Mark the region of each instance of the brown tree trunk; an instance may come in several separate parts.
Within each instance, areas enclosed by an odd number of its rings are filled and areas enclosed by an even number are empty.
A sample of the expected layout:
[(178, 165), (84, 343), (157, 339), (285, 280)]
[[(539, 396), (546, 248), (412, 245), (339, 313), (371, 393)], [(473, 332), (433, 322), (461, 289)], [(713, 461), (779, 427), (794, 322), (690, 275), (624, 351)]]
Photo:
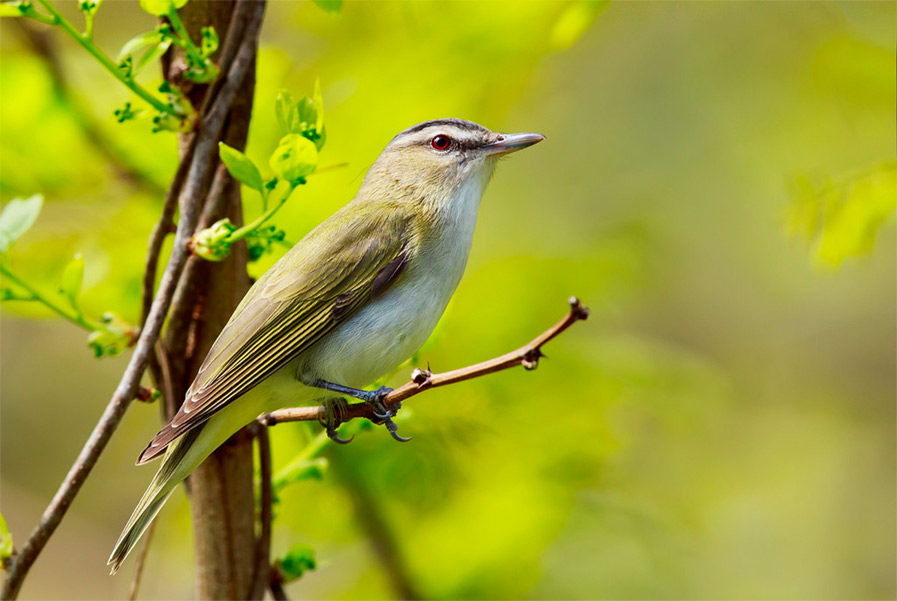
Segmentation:
[[(244, 599), (248, 596), (253, 576), (255, 552), (255, 513), (253, 483), (253, 449), (251, 436), (242, 429), (210, 456), (189, 478), (197, 580), (196, 594), (199, 599)], [(207, 352), (250, 285), (246, 269), (247, 255), (245, 245), (241, 243), (234, 246), (229, 257), (220, 263), (196, 261), (178, 294), (188, 299), (189, 314), (171, 315), (165, 345), (171, 367), (174, 398), (180, 402)], [(193, 0), (178, 12), (193, 40), (198, 44), (201, 26), (213, 25), (223, 43), (232, 17), (234, 2), (226, 0)], [(221, 137), (229, 146), (244, 149), (251, 115), (255, 79), (253, 68), (244, 81), (241, 94), (234, 103)], [(239, 185), (229, 179), (220, 199), (207, 197), (205, 207), (216, 205), (223, 209), (217, 214), (207, 214), (212, 221), (228, 216), (237, 225), (242, 224), (242, 209)], [(166, 60), (166, 79), (187, 93), (196, 108), (201, 105), (208, 86), (198, 86), (184, 80), (182, 75), (185, 65), (182, 52), (177, 51)], [(183, 135), (180, 140), (182, 153), (188, 138)]]

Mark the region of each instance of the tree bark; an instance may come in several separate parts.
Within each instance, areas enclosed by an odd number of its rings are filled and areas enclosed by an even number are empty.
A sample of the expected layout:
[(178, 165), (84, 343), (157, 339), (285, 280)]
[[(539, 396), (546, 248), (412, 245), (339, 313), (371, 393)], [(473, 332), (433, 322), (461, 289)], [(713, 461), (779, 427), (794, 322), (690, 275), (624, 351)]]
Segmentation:
[[(255, 552), (255, 519), (252, 438), (245, 429), (236, 434), (210, 456), (188, 479), (194, 538), (197, 585), (196, 594), (199, 599), (244, 599), (248, 596), (253, 576)], [(246, 269), (247, 256), (245, 244), (235, 244), (228, 258), (218, 263), (195, 261), (188, 278), (178, 293), (188, 299), (189, 314), (172, 315), (164, 346), (171, 366), (174, 398), (181, 402), (203, 359), (250, 285)], [(194, 0), (178, 12), (192, 39), (198, 44), (201, 26), (214, 26), (221, 40), (225, 39), (233, 14), (234, 2), (225, 0)], [(247, 76), (227, 120), (220, 139), (238, 149), (244, 149), (250, 121), (255, 80), (253, 68)], [(216, 194), (210, 178), (206, 183), (206, 213), (213, 221), (226, 217), (239, 226), (242, 222), (242, 208), (239, 185), (228, 177), (221, 192), (222, 198), (212, 198), (209, 192)], [(179, 49), (166, 60), (166, 79), (185, 93), (196, 108), (201, 105), (208, 86), (199, 86), (182, 79), (185, 63), (183, 54)], [(183, 153), (191, 134), (181, 135), (180, 146)], [(209, 206), (222, 207), (218, 214), (208, 212)]]

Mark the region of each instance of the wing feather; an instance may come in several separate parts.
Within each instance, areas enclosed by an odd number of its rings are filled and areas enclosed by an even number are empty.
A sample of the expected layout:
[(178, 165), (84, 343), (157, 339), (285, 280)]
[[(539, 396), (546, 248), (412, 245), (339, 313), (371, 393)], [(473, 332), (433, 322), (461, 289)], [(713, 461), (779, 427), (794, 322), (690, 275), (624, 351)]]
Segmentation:
[(397, 202), (361, 212), (351, 203), (308, 235), (269, 270), (249, 291), (208, 353), (179, 411), (140, 454), (138, 465), (161, 454), (172, 441), (204, 422), (217, 412), (305, 351), (335, 327), (353, 315), (373, 296), (379, 293), (399, 276), (408, 255), (408, 241), (414, 234), (410, 215)]

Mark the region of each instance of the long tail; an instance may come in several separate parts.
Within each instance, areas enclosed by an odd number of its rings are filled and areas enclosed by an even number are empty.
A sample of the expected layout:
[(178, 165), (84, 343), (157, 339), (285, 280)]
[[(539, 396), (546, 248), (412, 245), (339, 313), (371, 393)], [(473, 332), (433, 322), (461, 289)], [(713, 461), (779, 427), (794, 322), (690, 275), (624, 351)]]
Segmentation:
[(170, 445), (161, 466), (133, 512), (119, 538), (106, 565), (111, 565), (111, 574), (115, 574), (122, 563), (134, 547), (170, 496), (183, 477), (174, 477), (185, 457), (201, 431), (203, 427), (197, 427), (185, 434)]

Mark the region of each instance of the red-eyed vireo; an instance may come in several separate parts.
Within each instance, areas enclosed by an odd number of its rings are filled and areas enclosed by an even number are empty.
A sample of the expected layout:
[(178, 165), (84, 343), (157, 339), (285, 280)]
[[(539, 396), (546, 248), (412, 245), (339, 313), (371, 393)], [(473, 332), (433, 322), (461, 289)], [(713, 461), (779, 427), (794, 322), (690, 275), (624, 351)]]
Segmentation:
[[(371, 392), (360, 389), (405, 361), (425, 342), (439, 320), (461, 278), (469, 254), (480, 200), (499, 157), (543, 141), (542, 134), (498, 134), (474, 123), (456, 118), (424, 122), (399, 133), (386, 147), (366, 175), (355, 198), (301, 240), (255, 283), (245, 296), (205, 358), (180, 410), (139, 455), (138, 466), (164, 454), (162, 465), (131, 516), (108, 561), (115, 572), (175, 488), (221, 443), (264, 412), (319, 401), (330, 391), (367, 400), (395, 435), (395, 427), (380, 401), (389, 389)], [(332, 427), (327, 433), (338, 440)]]

